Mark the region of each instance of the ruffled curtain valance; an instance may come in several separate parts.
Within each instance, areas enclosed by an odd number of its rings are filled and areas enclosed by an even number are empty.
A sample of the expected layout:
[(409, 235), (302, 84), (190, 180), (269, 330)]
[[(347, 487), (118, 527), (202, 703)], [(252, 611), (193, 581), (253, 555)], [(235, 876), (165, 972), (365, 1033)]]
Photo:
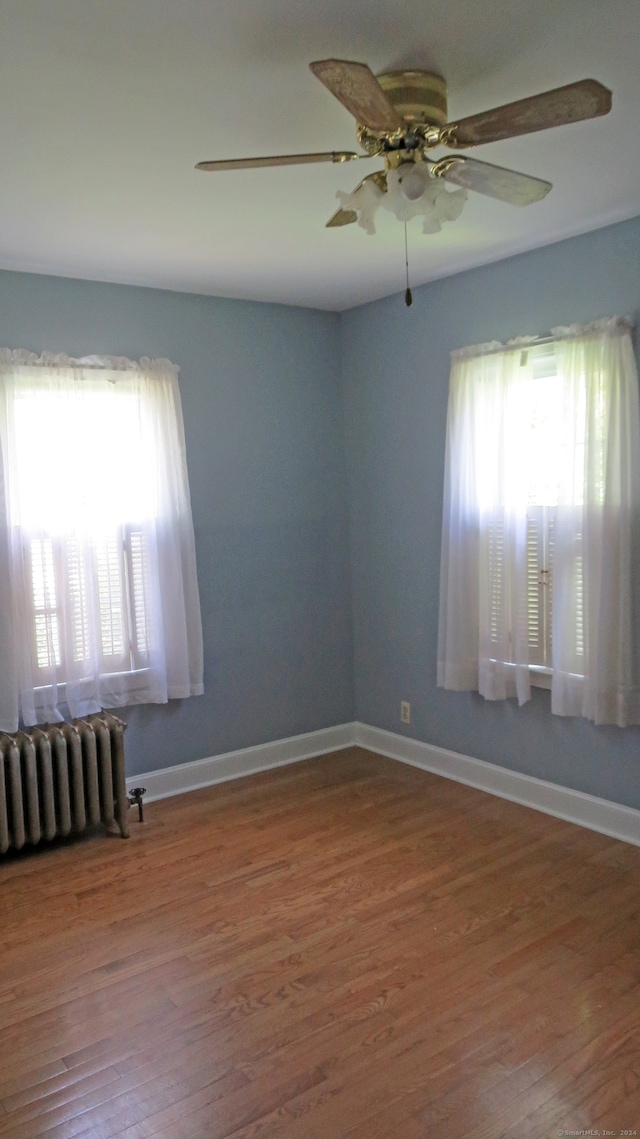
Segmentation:
[(12, 369), (16, 367), (30, 367), (72, 369), (81, 371), (87, 369), (100, 369), (113, 371), (163, 374), (167, 373), (177, 376), (179, 372), (178, 366), (163, 358), (155, 359), (143, 357), (137, 362), (125, 357), (115, 356), (91, 355), (79, 358), (70, 357), (65, 354), (44, 352), (39, 354), (27, 350), (0, 348), (0, 370)]

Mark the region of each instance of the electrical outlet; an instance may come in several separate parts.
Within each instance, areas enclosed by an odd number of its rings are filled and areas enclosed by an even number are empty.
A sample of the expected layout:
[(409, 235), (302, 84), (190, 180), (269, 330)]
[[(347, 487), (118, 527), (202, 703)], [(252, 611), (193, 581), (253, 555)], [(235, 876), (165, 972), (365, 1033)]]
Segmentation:
[(401, 701), (400, 710), (400, 719), (402, 723), (409, 724), (410, 722), (410, 703), (407, 701)]

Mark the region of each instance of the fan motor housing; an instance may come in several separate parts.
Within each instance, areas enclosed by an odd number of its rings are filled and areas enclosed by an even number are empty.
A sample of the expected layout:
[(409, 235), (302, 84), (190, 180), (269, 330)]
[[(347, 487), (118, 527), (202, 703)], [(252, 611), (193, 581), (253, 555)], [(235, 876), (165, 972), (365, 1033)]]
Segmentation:
[(419, 70), (393, 70), (383, 72), (377, 75), (378, 82), (401, 117), (409, 124), (444, 126), (447, 122), (447, 89), (445, 80), (439, 75)]

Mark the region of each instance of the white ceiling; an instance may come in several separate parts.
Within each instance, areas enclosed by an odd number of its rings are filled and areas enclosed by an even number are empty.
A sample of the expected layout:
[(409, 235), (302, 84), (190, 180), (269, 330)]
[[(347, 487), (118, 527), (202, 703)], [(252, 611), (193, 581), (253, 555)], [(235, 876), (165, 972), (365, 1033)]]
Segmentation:
[(307, 69), (309, 61), (330, 56), (366, 61), (373, 69), (420, 65), (445, 75), (452, 119), (583, 78), (595, 77), (614, 91), (610, 116), (474, 149), (474, 156), (553, 181), (555, 187), (545, 200), (523, 210), (472, 194), (460, 219), (435, 236), (422, 236), (418, 218), (409, 227), (411, 277), (414, 285), (640, 213), (640, 152), (634, 132), (640, 106), (640, 2), (634, 0), (350, 0), (139, 0), (0, 0), (0, 267), (341, 310), (404, 288), (404, 237), (402, 224), (382, 210), (377, 235), (369, 237), (357, 226), (327, 230), (323, 224), (337, 207), (336, 189), (350, 190), (377, 162), (205, 174), (193, 170), (197, 160), (314, 150), (357, 149), (353, 119)]

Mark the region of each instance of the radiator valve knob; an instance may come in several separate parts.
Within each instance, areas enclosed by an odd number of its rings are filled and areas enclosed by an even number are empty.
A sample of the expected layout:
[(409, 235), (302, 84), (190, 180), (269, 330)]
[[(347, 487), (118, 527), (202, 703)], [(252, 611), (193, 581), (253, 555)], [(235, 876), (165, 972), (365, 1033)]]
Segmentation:
[(139, 814), (139, 822), (144, 822), (143, 807), (143, 797), (146, 792), (146, 788), (140, 787), (131, 789), (128, 799), (130, 806), (137, 805)]

